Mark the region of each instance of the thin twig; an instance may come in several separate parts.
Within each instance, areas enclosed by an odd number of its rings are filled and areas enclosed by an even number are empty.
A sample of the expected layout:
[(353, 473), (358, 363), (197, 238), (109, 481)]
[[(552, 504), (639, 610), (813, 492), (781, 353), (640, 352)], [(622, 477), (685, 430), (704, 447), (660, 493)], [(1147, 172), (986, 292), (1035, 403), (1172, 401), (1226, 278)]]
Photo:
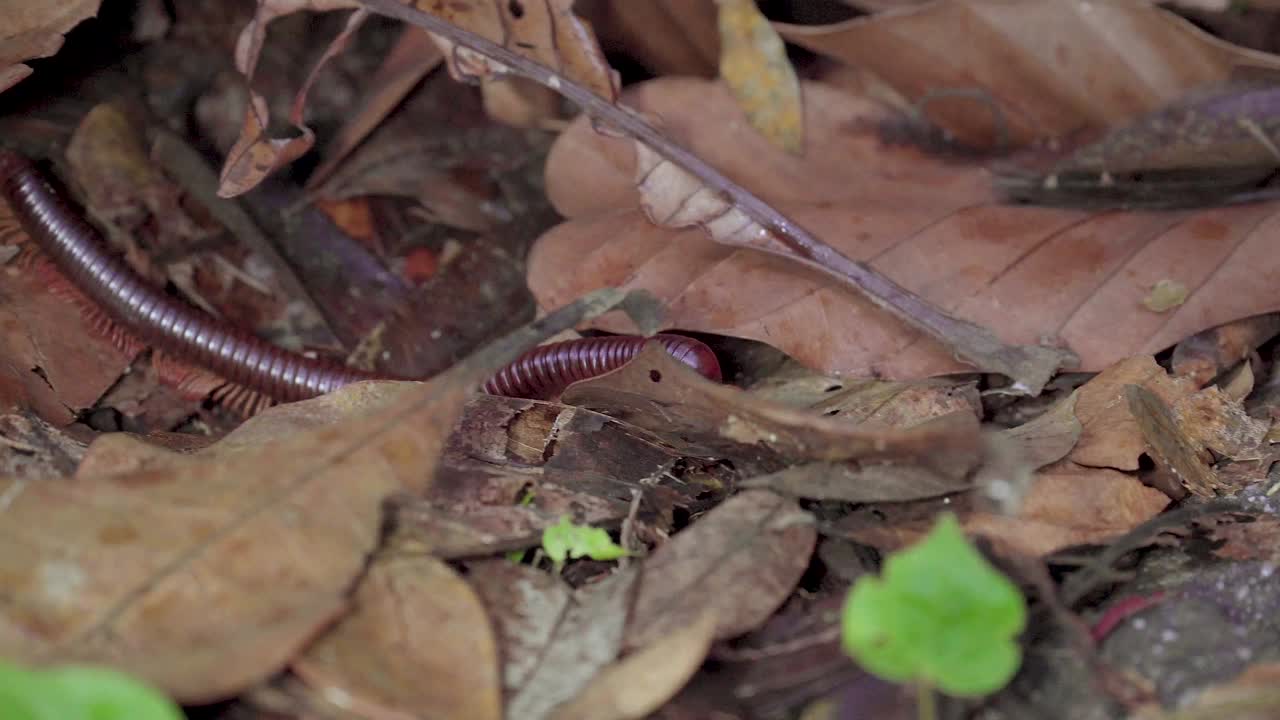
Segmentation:
[(961, 359), (986, 372), (1004, 373), (1015, 381), (1015, 390), (1036, 395), (1057, 369), (1071, 363), (1076, 357), (1067, 350), (1047, 347), (1005, 345), (988, 330), (976, 324), (953, 317), (863, 263), (852, 260), (645, 122), (639, 115), (595, 93), (554, 70), (483, 37), (395, 0), (360, 0), (364, 6), (377, 13), (419, 26), (454, 43), (456, 48), (464, 47), (500, 63), (511, 71), (553, 89), (579, 106), (586, 114), (643, 143), (721, 195), (785, 244), (789, 252), (775, 252), (753, 247), (812, 267), (853, 287), (879, 307), (948, 346)]

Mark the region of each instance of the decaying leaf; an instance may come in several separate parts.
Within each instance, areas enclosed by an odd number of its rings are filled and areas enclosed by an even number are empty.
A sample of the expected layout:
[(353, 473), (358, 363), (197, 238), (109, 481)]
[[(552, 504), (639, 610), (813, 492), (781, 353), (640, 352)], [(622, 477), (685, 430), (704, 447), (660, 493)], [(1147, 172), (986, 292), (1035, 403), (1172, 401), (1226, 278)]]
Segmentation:
[[(778, 151), (749, 132), (725, 132), (736, 109), (727, 90), (705, 81), (664, 79), (638, 86), (628, 103), (664, 118), (666, 131), (848, 255), (869, 261), (872, 266), (951, 314), (994, 330), (1008, 344), (1030, 344), (1055, 337), (1081, 357), (1081, 370), (1098, 371), (1130, 356), (1157, 352), (1206, 327), (1280, 308), (1267, 280), (1279, 259), (1270, 249), (1277, 205), (1261, 204), (1178, 213), (1099, 213), (997, 205), (977, 167), (943, 163), (912, 149), (883, 145), (875, 129), (887, 116), (876, 104), (823, 85), (804, 85), (807, 138), (813, 149), (800, 159)], [(693, 232), (656, 229), (635, 208), (641, 202), (629, 185), (636, 167), (627, 143), (599, 137), (582, 121), (558, 138), (548, 162), (548, 191), (562, 213), (575, 218), (542, 235), (529, 257), (529, 284), (540, 304), (553, 306), (587, 288), (607, 285), (647, 288), (669, 303), (668, 326), (758, 339), (777, 347), (805, 365), (828, 374), (904, 378), (969, 370), (941, 345), (914, 332), (866, 300), (793, 265), (753, 252), (718, 247)], [(1187, 302), (1166, 313), (1152, 314), (1140, 305), (1151, 284), (1175, 276), (1192, 290)], [(751, 234), (751, 225), (725, 216), (725, 230)], [(596, 326), (617, 332), (630, 332), (624, 321), (609, 319)], [(581, 269), (575, 273), (559, 272), (568, 262)]]
[(732, 92), (754, 128), (779, 147), (789, 152), (800, 153), (804, 142), (801, 103), (799, 84), (786, 52), (785, 45), (752, 0), (716, 0), (721, 42), (720, 75)]
[(617, 371), (570, 386), (561, 398), (566, 403), (599, 410), (655, 433), (678, 447), (690, 443), (736, 461), (744, 472), (762, 469), (782, 458), (793, 460), (887, 460), (919, 457), (927, 454), (951, 460), (970, 458), (977, 452), (977, 417), (967, 412), (950, 413), (945, 421), (937, 421), (902, 430), (880, 427), (865, 429), (850, 423), (757, 398), (732, 387), (708, 381), (664, 352), (654, 343), (648, 343), (633, 360)]
[[(597, 95), (612, 101), (617, 96), (617, 80), (598, 45), (591, 27), (573, 14), (573, 0), (546, 0), (538, 3), (518, 2), (501, 3), (479, 2), (443, 3), (416, 2), (417, 8), (529, 58), (588, 88)], [(451, 75), (460, 80), (498, 78), (507, 70), (495, 61), (437, 35), (432, 35), (448, 60)]]
[(70, 2), (45, 3), (41, 2), (9, 2), (0, 8), (0, 93), (8, 89), (32, 73), (32, 69), (24, 61), (52, 56), (61, 48), (64, 34), (85, 19), (96, 16), (101, 0), (74, 0)]
[(1002, 130), (1016, 143), (1061, 137), (1085, 128), (1102, 128), (1164, 105), (1195, 86), (1226, 80), (1235, 65), (1280, 67), (1274, 56), (1229, 45), (1205, 34), (1186, 21), (1152, 4), (1120, 0), (1073, 0), (1024, 4), (991, 0), (933, 1), (917, 7), (823, 26), (776, 25), (786, 40), (875, 73), (916, 105), (933, 122), (965, 140), (989, 145)]
[[(74, 422), (80, 410), (91, 407), (127, 370), (131, 359), (98, 333), (75, 306), (49, 293), (47, 281), (36, 274), (6, 268), (0, 275), (0, 292), (6, 300), (0, 304), (0, 343), (6, 350), (0, 366), (0, 402), (7, 413), (19, 409), (30, 409), (49, 422), (59, 426)], [(7, 206), (0, 205), (0, 214), (7, 212)]]
[(1176, 346), (1171, 359), (1172, 373), (1176, 376), (1190, 377), (1198, 386), (1203, 386), (1244, 359), (1259, 346), (1280, 332), (1280, 314), (1272, 313), (1244, 319), (1216, 327), (1185, 339)]
[(598, 583), (577, 590), (560, 616), (556, 618), (555, 628), (541, 653), (537, 664), (521, 687), (512, 694), (507, 705), (507, 717), (529, 718), (535, 720), (556, 716), (553, 711), (558, 706), (579, 694), (600, 670), (616, 659), (622, 646), (624, 628), (635, 589), (638, 574), (631, 569), (613, 575)]
[(702, 664), (711, 645), (717, 624), (713, 612), (707, 612), (697, 619), (601, 671), (578, 697), (556, 709), (555, 716), (562, 720), (639, 720), (649, 716), (681, 688)]
[(626, 647), (633, 649), (645, 647), (710, 613), (716, 617), (715, 638), (730, 638), (758, 626), (788, 598), (808, 564), (817, 537), (812, 517), (793, 502), (767, 491), (751, 490), (726, 500), (659, 548), (643, 563), (635, 605), (626, 633)]
[(269, 410), (210, 447), (188, 455), (163, 450), (122, 435), (106, 436), (93, 445), (74, 478), (29, 483), (9, 505), (0, 542), (0, 563), (6, 576), (18, 579), (0, 620), (0, 646), (5, 656), (30, 662), (71, 661), (106, 663), (143, 677), (183, 701), (202, 702), (224, 698), (272, 674), (346, 605), (345, 591), (380, 538), (382, 499), (393, 491), (427, 487), (440, 446), (466, 395), (450, 376), (416, 389), (404, 384), (357, 385), (317, 399)]
[(344, 698), (346, 708), (366, 717), (443, 718), (465, 717), (480, 720), (499, 720), (503, 717), (498, 648), (484, 606), (465, 580), (442, 561), (426, 555), (400, 555), (393, 549), (377, 559), (356, 590), (352, 600), (353, 610), (293, 662), (290, 667), (327, 699)]
[(185, 702), (206, 702), (228, 697), (275, 672), (347, 605), (346, 591), (381, 538), (383, 501), (394, 492), (422, 493), (430, 486), (443, 443), (465, 401), (480, 382), (530, 344), (617, 304), (622, 295), (608, 291), (579, 302), (503, 339), (427, 383), (359, 383), (313, 400), (271, 408), (207, 448), (185, 454), (163, 449), (123, 434), (106, 435), (93, 444), (73, 478), (27, 483), (11, 496), (0, 541), (0, 573), (15, 579), (9, 603), (0, 608), (0, 654), (26, 663), (89, 662), (108, 664), (144, 678)]
[(315, 132), (303, 122), (307, 93), (325, 64), (344, 49), (347, 42), (368, 15), (360, 8), (351, 14), (342, 32), (334, 38), (295, 97), (288, 120), (299, 133), (293, 137), (277, 138), (270, 135), (271, 120), (266, 99), (252, 88), (252, 80), (265, 39), (266, 25), (278, 17), (302, 10), (327, 11), (359, 7), (355, 0), (260, 0), (255, 18), (241, 33), (235, 53), (236, 66), (250, 84), (250, 96), (241, 131), (233, 147), (229, 150), (221, 172), (219, 194), (223, 197), (235, 197), (255, 187), (271, 174), (302, 156), (315, 144)]

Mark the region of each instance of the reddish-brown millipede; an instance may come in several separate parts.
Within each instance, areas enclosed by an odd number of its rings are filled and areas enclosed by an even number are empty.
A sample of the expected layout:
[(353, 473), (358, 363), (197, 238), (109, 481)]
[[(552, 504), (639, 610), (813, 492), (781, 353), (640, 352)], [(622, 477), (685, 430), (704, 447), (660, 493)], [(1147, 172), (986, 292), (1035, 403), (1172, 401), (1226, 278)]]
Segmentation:
[[(119, 326), (107, 330), (117, 344), (139, 341), (173, 357), (212, 372), (233, 385), (272, 400), (288, 402), (313, 397), (349, 383), (390, 377), (311, 358), (279, 348), (252, 334), (226, 324), (148, 284), (121, 259), (106, 249), (98, 232), (26, 157), (0, 148), (0, 192), (25, 232), (72, 284)], [(519, 397), (550, 398), (573, 382), (616, 369), (635, 356), (647, 338), (633, 336), (576, 339), (533, 348), (500, 371), (483, 386), (487, 393)], [(654, 336), (675, 357), (710, 379), (721, 380), (719, 364), (710, 348), (695, 339), (674, 335)]]

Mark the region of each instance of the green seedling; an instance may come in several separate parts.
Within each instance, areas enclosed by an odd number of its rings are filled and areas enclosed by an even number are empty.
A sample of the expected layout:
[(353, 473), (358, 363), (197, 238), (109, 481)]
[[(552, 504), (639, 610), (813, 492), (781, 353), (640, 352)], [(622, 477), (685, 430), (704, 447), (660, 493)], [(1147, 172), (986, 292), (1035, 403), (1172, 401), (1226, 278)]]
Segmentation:
[(606, 530), (575, 524), (566, 515), (556, 524), (543, 529), (542, 548), (545, 553), (555, 564), (557, 574), (562, 569), (566, 559), (575, 559), (586, 557), (600, 561), (614, 560), (629, 555), (628, 551), (613, 542)]
[(955, 516), (944, 514), (928, 535), (910, 547), (887, 557), (881, 577), (868, 576), (858, 579), (846, 600), (842, 617), (842, 635), (845, 651), (867, 670), (886, 680), (914, 684), (920, 692), (920, 717), (933, 718), (933, 689), (958, 697), (984, 696), (1003, 688), (1013, 677), (1021, 663), (1021, 651), (1016, 639), (1026, 623), (1026, 601), (1016, 586), (988, 563), (966, 538)]
[(71, 666), (41, 670), (28, 670), (0, 662), (0, 718), (7, 720), (183, 720), (184, 716), (178, 707), (164, 695), (125, 674), (107, 668), (80, 666)]

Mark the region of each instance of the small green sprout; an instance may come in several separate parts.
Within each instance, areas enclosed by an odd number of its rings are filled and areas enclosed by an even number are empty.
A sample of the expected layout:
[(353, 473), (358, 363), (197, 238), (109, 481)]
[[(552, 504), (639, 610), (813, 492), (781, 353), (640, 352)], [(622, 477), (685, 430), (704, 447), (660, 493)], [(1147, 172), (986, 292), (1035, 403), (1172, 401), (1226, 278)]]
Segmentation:
[(888, 556), (881, 577), (868, 576), (858, 579), (846, 599), (842, 619), (843, 648), (867, 670), (889, 681), (914, 683), (920, 691), (922, 717), (932, 717), (932, 692), (935, 688), (957, 697), (984, 696), (1005, 687), (1020, 666), (1021, 652), (1016, 638), (1026, 624), (1026, 607), (1023, 595), (1010, 580), (993, 568), (967, 540), (957, 519), (950, 514), (943, 515), (929, 534), (911, 547)]
[(598, 561), (614, 560), (629, 555), (628, 551), (613, 542), (606, 530), (575, 524), (565, 515), (556, 525), (549, 526), (543, 530), (542, 543), (543, 551), (555, 564), (558, 573), (567, 558), (577, 559), (585, 556)]
[(44, 670), (28, 670), (0, 662), (0, 718), (7, 720), (183, 720), (184, 716), (178, 707), (162, 694), (137, 680), (117, 671), (102, 667), (69, 666)]

